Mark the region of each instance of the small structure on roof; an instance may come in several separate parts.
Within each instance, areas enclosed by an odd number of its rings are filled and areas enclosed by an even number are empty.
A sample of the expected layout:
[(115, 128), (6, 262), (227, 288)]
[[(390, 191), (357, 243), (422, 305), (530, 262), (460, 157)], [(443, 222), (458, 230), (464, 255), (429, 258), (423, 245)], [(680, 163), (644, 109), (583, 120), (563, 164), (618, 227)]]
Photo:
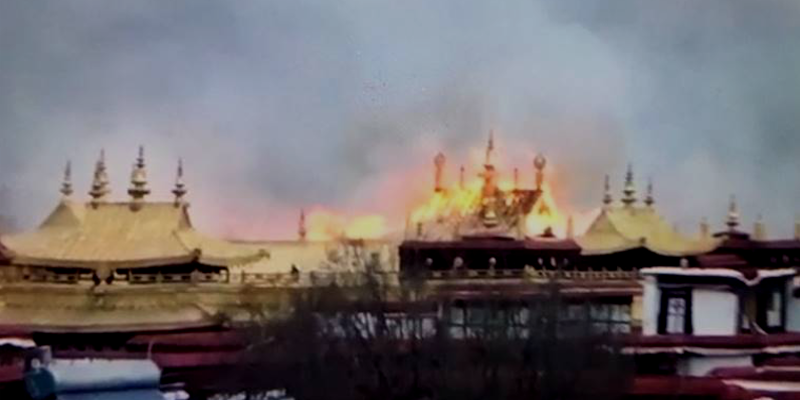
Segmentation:
[(714, 249), (718, 242), (708, 237), (690, 238), (679, 233), (659, 215), (655, 207), (652, 182), (648, 184), (647, 196), (641, 206), (637, 205), (636, 190), (634, 185), (632, 169), (629, 165), (626, 175), (621, 204), (616, 206), (611, 195), (609, 178), (606, 177), (605, 185), (604, 204), (599, 215), (583, 235), (576, 239), (582, 250), (584, 256), (600, 256), (638, 250), (650, 252), (657, 256), (670, 257), (683, 257), (696, 255), (708, 252)]
[(266, 250), (211, 237), (199, 232), (193, 227), (188, 212), (189, 205), (184, 198), (187, 192), (183, 179), (183, 164), (179, 163), (173, 201), (163, 202), (145, 201), (149, 192), (143, 148), (141, 148), (131, 174), (130, 201), (112, 202), (107, 199), (110, 192), (103, 152), (96, 164), (89, 202), (81, 202), (72, 199), (71, 167), (68, 163), (61, 190), (62, 198), (54, 210), (36, 230), (24, 233), (6, 236), (1, 239), (7, 247), (11, 265), (19, 268), (19, 274), (26, 276), (42, 274), (90, 274), (97, 284), (103, 281), (110, 283), (116, 278), (127, 279), (138, 273), (190, 273), (194, 272), (220, 274), (235, 266), (245, 265), (268, 257)]

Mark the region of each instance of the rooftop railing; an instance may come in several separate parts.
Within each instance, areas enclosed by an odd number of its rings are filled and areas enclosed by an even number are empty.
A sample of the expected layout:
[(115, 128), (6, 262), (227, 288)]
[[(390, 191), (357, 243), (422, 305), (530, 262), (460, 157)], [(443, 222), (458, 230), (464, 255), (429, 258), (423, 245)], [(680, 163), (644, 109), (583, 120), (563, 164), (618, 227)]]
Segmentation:
[[(641, 279), (638, 270), (549, 270), (527, 267), (523, 269), (509, 270), (493, 269), (473, 270), (465, 269), (457, 270), (427, 271), (420, 273), (406, 273), (394, 271), (369, 273), (354, 271), (318, 271), (302, 273), (281, 273), (233, 272), (205, 273), (197, 271), (189, 273), (114, 273), (111, 285), (189, 284), (243, 285), (273, 287), (294, 287), (325, 286), (333, 284), (344, 286), (354, 286), (364, 284), (371, 278), (385, 284), (397, 284), (401, 279), (414, 277), (420, 279), (439, 282), (467, 280), (519, 280), (532, 282), (547, 280), (576, 281), (624, 281)], [(5, 283), (18, 282), (65, 284), (94, 284), (96, 279), (91, 272), (64, 273), (43, 270), (21, 275), (15, 279), (4, 278)]]

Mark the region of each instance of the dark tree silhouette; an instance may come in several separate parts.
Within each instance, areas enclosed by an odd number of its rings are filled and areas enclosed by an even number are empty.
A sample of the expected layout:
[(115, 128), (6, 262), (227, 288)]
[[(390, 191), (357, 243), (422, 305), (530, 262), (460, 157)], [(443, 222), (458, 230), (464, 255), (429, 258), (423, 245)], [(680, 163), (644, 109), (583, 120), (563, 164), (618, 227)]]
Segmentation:
[(631, 365), (612, 334), (597, 331), (588, 311), (590, 304), (568, 306), (562, 301), (559, 285), (554, 282), (543, 286), (540, 296), (523, 299), (495, 295), (482, 298), (479, 306), (460, 306), (433, 301), (423, 279), (411, 276), (397, 282), (369, 267), (356, 284), (342, 285), (333, 283), (296, 291), (292, 294), (291, 311), (278, 317), (257, 307), (252, 310), (254, 319), (249, 332), (250, 344), (247, 360), (231, 374), (231, 385), (255, 394), (280, 387), (297, 399), (384, 399), (389, 400), (448, 399), (614, 399), (624, 392), (631, 377)]

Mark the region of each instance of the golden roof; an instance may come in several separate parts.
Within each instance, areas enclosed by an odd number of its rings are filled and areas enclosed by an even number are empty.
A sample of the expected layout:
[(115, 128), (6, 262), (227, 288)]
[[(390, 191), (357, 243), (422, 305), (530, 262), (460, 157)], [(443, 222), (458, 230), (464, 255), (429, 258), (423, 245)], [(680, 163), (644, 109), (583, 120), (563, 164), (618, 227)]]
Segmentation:
[(396, 252), (397, 243), (391, 241), (377, 240), (351, 240), (344, 239), (325, 241), (283, 241), (243, 242), (242, 245), (255, 246), (262, 246), (269, 250), (269, 263), (259, 263), (248, 268), (247, 272), (262, 273), (289, 273), (294, 266), (300, 273), (352, 272), (361, 269), (365, 261), (371, 261), (373, 256), (377, 256), (382, 269), (388, 271), (397, 270), (399, 263)]
[(187, 210), (187, 205), (170, 202), (148, 202), (132, 208), (129, 202), (91, 204), (62, 200), (55, 209), (35, 231), (2, 237), (2, 241), (8, 247), (13, 264), (37, 266), (83, 268), (95, 269), (100, 267), (117, 268), (141, 268), (197, 262), (208, 265), (221, 266), (239, 265), (257, 261), (269, 255), (265, 250), (208, 237), (193, 229)]
[(717, 241), (710, 238), (690, 239), (677, 232), (651, 207), (619, 206), (621, 207), (605, 207), (583, 236), (576, 238), (576, 242), (581, 246), (583, 255), (602, 255), (639, 248), (644, 248), (658, 254), (669, 256), (681, 256), (699, 254), (713, 250), (717, 245)]

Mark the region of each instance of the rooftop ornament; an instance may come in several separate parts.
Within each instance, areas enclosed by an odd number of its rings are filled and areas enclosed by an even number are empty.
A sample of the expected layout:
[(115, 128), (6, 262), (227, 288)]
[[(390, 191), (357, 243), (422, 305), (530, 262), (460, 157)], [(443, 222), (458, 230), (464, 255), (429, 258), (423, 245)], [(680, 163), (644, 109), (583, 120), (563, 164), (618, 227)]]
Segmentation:
[(109, 181), (106, 169), (105, 160), (105, 151), (101, 149), (99, 157), (95, 165), (95, 171), (94, 169), (93, 179), (89, 193), (92, 198), (90, 202), (92, 206), (96, 208), (100, 204), (105, 202), (111, 191), (109, 187)]
[(648, 182), (647, 191), (647, 195), (644, 201), (644, 202), (648, 207), (652, 207), (653, 206), (655, 202), (653, 192), (653, 185), (652, 180), (651, 178)]
[(446, 162), (446, 156), (441, 152), (439, 152), (434, 159), (435, 171), (435, 186), (434, 190), (437, 192), (443, 191), (443, 173)]
[(298, 229), (298, 234), (299, 238), (301, 241), (305, 241), (307, 237), (306, 221), (306, 217), (304, 209), (301, 209), (299, 218)]
[(131, 177), (131, 185), (127, 192), (131, 197), (131, 205), (133, 210), (138, 210), (141, 206), (146, 196), (151, 193), (147, 186), (147, 176), (144, 155), (144, 147), (140, 145), (138, 156), (132, 170)]
[(536, 171), (535, 180), (536, 178), (536, 190), (540, 191), (542, 190), (542, 186), (544, 182), (544, 173), (543, 171), (546, 166), (546, 158), (542, 154), (538, 154), (533, 160), (533, 164)]
[(67, 161), (64, 171), (63, 179), (60, 191), (64, 198), (65, 199), (69, 198), (73, 193), (73, 189), (71, 175), (71, 161)]
[(603, 204), (607, 207), (608, 207), (612, 204), (613, 200), (613, 198), (611, 192), (610, 179), (610, 178), (609, 174), (605, 175), (604, 189)]
[(176, 207), (186, 203), (184, 198), (188, 192), (185, 184), (183, 180), (183, 163), (182, 159), (179, 159), (178, 162), (175, 185), (172, 191), (175, 197), (174, 201), (176, 206)]
[(629, 163), (628, 167), (625, 180), (625, 184), (623, 190), (623, 197), (622, 201), (625, 206), (632, 206), (637, 200), (635, 196), (636, 194), (636, 189), (634, 183), (634, 179), (632, 165)]
[(737, 204), (735, 195), (731, 195), (730, 200), (728, 212), (726, 221), (726, 225), (728, 226), (730, 232), (736, 232), (739, 225), (739, 220), (740, 216), (739, 216)]

